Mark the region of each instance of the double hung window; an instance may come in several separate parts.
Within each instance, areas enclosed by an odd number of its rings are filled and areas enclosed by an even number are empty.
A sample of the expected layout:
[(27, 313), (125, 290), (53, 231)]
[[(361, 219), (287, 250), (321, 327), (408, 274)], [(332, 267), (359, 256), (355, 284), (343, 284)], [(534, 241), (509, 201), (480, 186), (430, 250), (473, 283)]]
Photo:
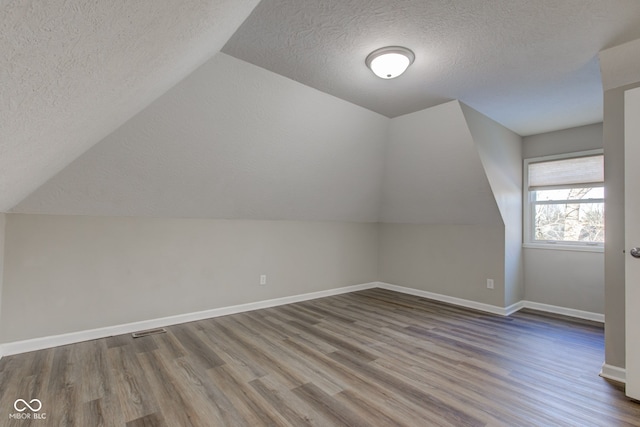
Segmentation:
[(525, 160), (525, 198), (524, 231), (525, 245), (540, 247), (561, 247), (565, 248), (602, 250), (605, 236), (604, 221), (604, 184), (603, 155), (601, 150), (596, 150), (568, 155), (554, 156)]

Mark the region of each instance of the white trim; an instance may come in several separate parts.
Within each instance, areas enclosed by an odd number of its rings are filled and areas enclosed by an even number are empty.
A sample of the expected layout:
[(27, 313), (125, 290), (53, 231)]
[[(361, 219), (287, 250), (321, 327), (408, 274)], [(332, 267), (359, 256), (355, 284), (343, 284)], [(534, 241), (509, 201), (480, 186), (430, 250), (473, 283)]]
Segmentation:
[(604, 323), (605, 319), (604, 314), (574, 309), (529, 301), (523, 301), (523, 308), (528, 308), (534, 310), (552, 313), (577, 318), (589, 320), (597, 322)]
[(598, 374), (603, 378), (625, 384), (626, 382), (626, 369), (606, 364), (602, 364), (601, 372)]
[[(595, 247), (581, 242), (569, 243), (565, 242), (549, 243), (541, 241), (535, 241), (533, 237), (533, 211), (534, 207), (528, 181), (528, 170), (529, 164), (534, 163), (597, 155), (604, 155), (604, 149), (594, 149), (589, 150), (537, 157), (523, 159), (523, 183), (522, 187), (523, 197), (523, 247), (528, 248), (535, 248), (557, 250), (567, 250), (591, 252), (597, 252), (604, 251), (604, 244)], [(588, 186), (595, 186), (592, 183)]]
[(604, 253), (604, 246), (600, 245), (587, 245), (583, 244), (579, 245), (571, 245), (560, 243), (548, 242), (543, 243), (524, 243), (522, 247), (526, 249), (556, 250), (570, 251), (581, 252)]
[(577, 318), (589, 320), (597, 322), (604, 323), (604, 316), (603, 314), (563, 307), (523, 300), (506, 307), (502, 307), (445, 295), (417, 289), (404, 287), (382, 282), (378, 282), (378, 288), (386, 289), (456, 305), (503, 316), (508, 316), (524, 308), (562, 315)]
[(525, 301), (519, 301), (509, 306), (505, 307), (505, 316), (509, 316), (514, 313), (524, 308)]
[(404, 287), (382, 282), (378, 282), (378, 287), (384, 289), (395, 291), (411, 295), (418, 296), (455, 305), (490, 313), (505, 316), (507, 315), (507, 308), (497, 306), (465, 299), (435, 293), (417, 289)]
[[(503, 316), (508, 316), (524, 308), (547, 312), (599, 322), (604, 322), (604, 315), (585, 311), (528, 301), (521, 301), (506, 307), (502, 307), (422, 290), (395, 285), (383, 282), (371, 282), (362, 284), (273, 299), (160, 318), (58, 335), (0, 344), (0, 359), (4, 356), (39, 350), (48, 348), (145, 330), (164, 327), (194, 321), (261, 309), (374, 288), (380, 288), (451, 304)], [(619, 380), (615, 375), (606, 376), (601, 372), (602, 377)]]
[(124, 324), (51, 336), (0, 344), (0, 356), (17, 354), (75, 343), (156, 328), (233, 314), (267, 308), (336, 295), (377, 287), (377, 282), (368, 283), (303, 294), (213, 309)]

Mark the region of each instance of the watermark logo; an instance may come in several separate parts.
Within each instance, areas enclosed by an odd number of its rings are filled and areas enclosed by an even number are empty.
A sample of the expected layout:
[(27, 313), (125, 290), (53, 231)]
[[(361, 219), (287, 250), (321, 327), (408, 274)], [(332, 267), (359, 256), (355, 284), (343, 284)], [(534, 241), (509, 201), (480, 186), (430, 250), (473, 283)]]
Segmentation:
[(18, 412), (9, 414), (9, 419), (36, 420), (46, 420), (46, 413), (40, 413), (42, 406), (42, 402), (38, 399), (32, 399), (28, 402), (24, 399), (18, 398), (14, 403), (13, 407)]
[[(34, 412), (39, 412), (42, 407), (42, 402), (38, 399), (32, 399), (28, 403), (23, 399), (17, 399), (14, 403), (14, 409), (19, 412), (24, 412), (27, 408)], [(32, 403), (35, 406), (31, 406)]]

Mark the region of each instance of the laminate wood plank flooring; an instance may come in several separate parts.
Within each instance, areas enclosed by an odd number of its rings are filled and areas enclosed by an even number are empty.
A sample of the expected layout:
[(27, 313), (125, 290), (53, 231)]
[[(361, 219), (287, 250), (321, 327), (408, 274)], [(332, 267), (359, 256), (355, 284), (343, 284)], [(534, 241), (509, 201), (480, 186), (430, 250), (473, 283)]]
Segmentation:
[[(640, 404), (626, 399), (622, 386), (598, 377), (603, 358), (603, 329), (601, 324), (524, 310), (506, 318), (390, 291), (373, 289), (168, 327), (168, 333), (138, 338), (124, 335), (6, 357), (0, 360), (0, 426), (119, 426), (128, 427), (151, 426), (462, 426), (640, 426)], [(15, 399), (40, 399), (45, 419), (13, 419)]]

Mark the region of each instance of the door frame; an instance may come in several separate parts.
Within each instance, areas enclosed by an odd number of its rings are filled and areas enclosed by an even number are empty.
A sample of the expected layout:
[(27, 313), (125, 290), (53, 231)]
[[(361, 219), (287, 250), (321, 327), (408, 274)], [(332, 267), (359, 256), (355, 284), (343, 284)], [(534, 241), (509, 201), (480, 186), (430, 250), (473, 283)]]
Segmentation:
[(630, 252), (631, 247), (640, 247), (640, 115), (640, 87), (625, 91), (624, 95), (625, 135), (624, 157), (625, 191), (625, 287), (625, 361), (626, 393), (629, 397), (640, 401), (640, 260), (633, 257)]

